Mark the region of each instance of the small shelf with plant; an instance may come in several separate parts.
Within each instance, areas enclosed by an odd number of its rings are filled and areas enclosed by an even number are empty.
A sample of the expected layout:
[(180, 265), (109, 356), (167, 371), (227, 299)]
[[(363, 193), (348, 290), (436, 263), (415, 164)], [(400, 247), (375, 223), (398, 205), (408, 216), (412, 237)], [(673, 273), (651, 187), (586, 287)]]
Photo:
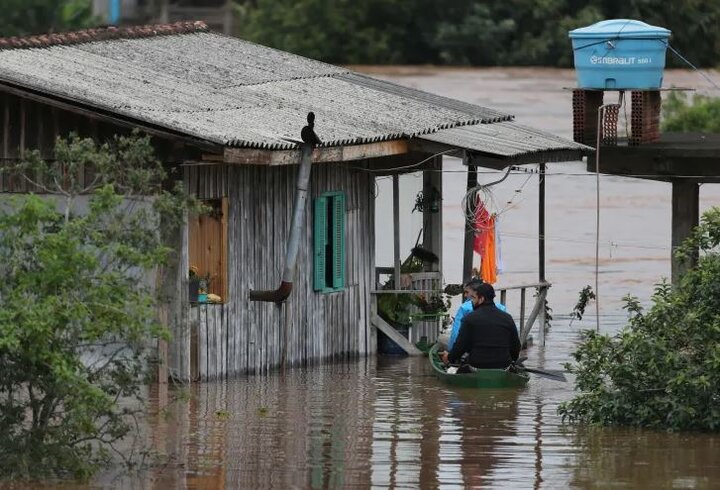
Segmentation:
[(212, 280), (210, 273), (200, 274), (198, 268), (194, 265), (189, 268), (189, 276), (188, 280), (189, 288), (189, 302), (194, 305), (197, 304), (217, 304), (222, 303), (221, 297), (215, 294), (210, 293), (210, 287)]

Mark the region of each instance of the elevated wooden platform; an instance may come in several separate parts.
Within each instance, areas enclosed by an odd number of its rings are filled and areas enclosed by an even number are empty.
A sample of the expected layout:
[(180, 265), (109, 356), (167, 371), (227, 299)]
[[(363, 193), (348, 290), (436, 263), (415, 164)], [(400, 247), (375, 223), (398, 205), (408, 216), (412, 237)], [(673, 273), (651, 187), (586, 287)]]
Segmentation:
[[(626, 141), (619, 141), (617, 146), (601, 146), (600, 155), (600, 173), (641, 178), (669, 182), (681, 180), (686, 182), (705, 183), (720, 183), (720, 134), (684, 133), (663, 133), (659, 141), (631, 147)], [(587, 161), (587, 171), (595, 172), (595, 156), (590, 156)]]

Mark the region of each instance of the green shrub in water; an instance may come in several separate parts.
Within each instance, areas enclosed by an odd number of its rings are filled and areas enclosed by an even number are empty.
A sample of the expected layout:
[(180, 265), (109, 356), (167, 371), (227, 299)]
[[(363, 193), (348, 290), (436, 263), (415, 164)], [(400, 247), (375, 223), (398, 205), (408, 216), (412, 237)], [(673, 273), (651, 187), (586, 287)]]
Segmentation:
[(700, 255), (697, 267), (686, 273), (675, 288), (664, 282), (656, 287), (649, 310), (643, 311), (636, 298), (626, 297), (626, 308), (630, 314), (629, 325), (615, 335), (603, 335), (591, 331), (585, 332), (582, 342), (574, 355), (575, 362), (566, 367), (576, 375), (576, 397), (560, 406), (559, 411), (565, 421), (603, 425), (619, 425), (671, 430), (720, 431), (720, 252), (720, 209), (714, 208), (705, 213), (698, 228), (675, 254), (687, 260), (699, 249)]
[(663, 126), (664, 131), (720, 133), (720, 98), (700, 95), (695, 95), (691, 102), (688, 97), (677, 92), (671, 92), (663, 103), (663, 113), (664, 117)]
[[(37, 152), (32, 152), (29, 161), (20, 165), (14, 178), (27, 179), (53, 195), (56, 199), (25, 195), (0, 208), (0, 416), (0, 479), (44, 479), (60, 477), (87, 479), (100, 468), (111, 463), (111, 454), (132, 463), (134, 445), (122, 441), (136, 432), (138, 416), (142, 416), (141, 390), (153, 361), (153, 349), (149, 348), (158, 337), (168, 339), (169, 332), (156, 320), (156, 294), (145, 274), (170, 265), (170, 251), (162, 237), (176, 231), (187, 207), (181, 188), (172, 194), (162, 189), (167, 176), (160, 162), (155, 159), (149, 137), (118, 137), (111, 143), (100, 146), (85, 138), (58, 139), (53, 160), (42, 160)], [(78, 170), (93, 167), (95, 177), (89, 185)], [(87, 210), (80, 207), (80, 195), (88, 195)]]

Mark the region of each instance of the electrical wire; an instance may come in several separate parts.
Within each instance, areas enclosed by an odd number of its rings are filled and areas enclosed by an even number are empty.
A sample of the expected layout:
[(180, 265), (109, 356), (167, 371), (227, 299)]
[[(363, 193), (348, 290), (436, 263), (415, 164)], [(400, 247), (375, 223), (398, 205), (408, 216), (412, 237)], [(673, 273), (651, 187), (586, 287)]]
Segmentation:
[[(370, 169), (362, 167), (354, 166), (349, 167), (355, 170), (362, 171), (370, 173), (378, 173), (391, 172), (399, 170), (403, 170), (417, 167), (428, 161), (445, 154), (452, 153), (457, 151), (457, 149), (452, 149), (436, 153), (418, 162), (410, 164), (403, 166), (394, 167), (382, 169)], [(423, 171), (429, 171), (429, 169)]]
[(531, 173), (526, 179), (520, 187), (520, 188), (515, 190), (515, 192), (510, 200), (506, 204), (504, 208), (498, 214), (502, 214), (525, 201), (526, 199), (525, 197), (519, 201), (513, 207), (513, 202), (516, 197), (521, 194), (523, 189), (532, 177)]
[[(468, 190), (461, 200), (461, 208), (464, 212), (466, 225), (477, 234), (482, 232), (491, 228), (490, 224), (490, 220), (494, 217), (499, 215), (501, 211), (498, 205), (491, 187), (500, 183), (506, 180), (510, 174), (512, 167), (511, 165), (501, 178), (485, 184), (479, 184)], [(484, 207), (487, 212), (487, 219), (482, 221), (478, 219), (478, 210)]]
[(666, 46), (677, 56), (684, 62), (698, 73), (710, 83), (715, 89), (720, 90), (720, 85), (719, 85), (707, 75), (698, 68), (683, 56), (674, 48), (669, 44)]

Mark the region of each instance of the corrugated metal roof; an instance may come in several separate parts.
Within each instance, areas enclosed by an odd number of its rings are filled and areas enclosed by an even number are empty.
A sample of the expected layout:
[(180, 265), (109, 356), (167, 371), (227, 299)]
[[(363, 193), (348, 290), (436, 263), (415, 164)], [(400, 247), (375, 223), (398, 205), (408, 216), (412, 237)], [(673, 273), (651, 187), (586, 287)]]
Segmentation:
[(98, 30), (52, 37), (44, 44), (45, 37), (0, 42), (0, 47), (21, 49), (0, 49), (0, 81), (16, 85), (228, 146), (274, 149), (294, 149), (301, 128), (309, 111), (316, 113), (316, 131), (326, 147), (422, 136), (429, 140), (471, 149), (475, 147), (511, 154), (525, 151), (550, 150), (571, 143), (538, 131), (532, 144), (512, 122), (512, 115), (378, 80), (337, 67), (235, 38), (207, 32), (201, 22), (165, 26), (106, 31)]
[(492, 124), (481, 124), (441, 130), (431, 134), (423, 135), (421, 139), (495, 156), (502, 158), (514, 158), (524, 155), (528, 155), (550, 151), (567, 152), (575, 152), (579, 158), (584, 153), (593, 149), (537, 129), (521, 125), (514, 122), (499, 122)]

